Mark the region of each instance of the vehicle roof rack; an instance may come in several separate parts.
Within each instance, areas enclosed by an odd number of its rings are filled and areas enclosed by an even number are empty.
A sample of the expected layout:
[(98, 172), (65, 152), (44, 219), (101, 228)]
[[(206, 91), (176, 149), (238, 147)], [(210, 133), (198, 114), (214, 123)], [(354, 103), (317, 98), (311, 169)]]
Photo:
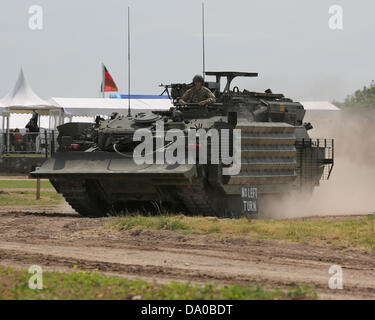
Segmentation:
[(242, 72), (224, 71), (208, 71), (204, 73), (206, 74), (204, 75), (212, 76), (231, 77), (257, 77), (258, 75), (258, 73), (248, 72)]
[(227, 82), (225, 86), (224, 92), (228, 92), (230, 87), (230, 85), (233, 79), (237, 77), (257, 77), (258, 73), (243, 72), (223, 71), (209, 71), (205, 72), (205, 75), (212, 76), (216, 76), (216, 81), (219, 85), (220, 87), (220, 83), (221, 77), (225, 77), (227, 78)]

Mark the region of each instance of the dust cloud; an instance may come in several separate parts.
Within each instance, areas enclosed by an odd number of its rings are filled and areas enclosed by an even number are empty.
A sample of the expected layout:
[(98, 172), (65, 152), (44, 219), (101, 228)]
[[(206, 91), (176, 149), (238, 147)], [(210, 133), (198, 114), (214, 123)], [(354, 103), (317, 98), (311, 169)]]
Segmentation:
[(375, 212), (375, 110), (363, 109), (351, 109), (337, 112), (333, 111), (327, 112), (318, 112), (307, 114), (305, 120), (312, 123), (314, 129), (309, 131), (311, 138), (333, 138), (335, 143), (335, 163), (330, 179), (321, 181), (320, 186), (315, 188), (312, 197), (299, 197), (299, 199), (287, 199), (284, 204), (287, 209), (278, 214), (277, 218), (290, 218), (312, 216), (369, 214)]

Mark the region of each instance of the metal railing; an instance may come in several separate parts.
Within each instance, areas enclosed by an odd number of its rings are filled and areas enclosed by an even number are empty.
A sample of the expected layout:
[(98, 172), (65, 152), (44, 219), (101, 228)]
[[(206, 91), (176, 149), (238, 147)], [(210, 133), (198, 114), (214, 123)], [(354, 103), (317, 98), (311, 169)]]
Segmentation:
[(296, 141), (297, 157), (297, 166), (300, 173), (301, 181), (313, 179), (320, 176), (320, 180), (329, 180), (334, 164), (334, 139), (300, 139)]
[(30, 154), (43, 154), (47, 156), (54, 153), (57, 148), (57, 133), (55, 130), (51, 130), (41, 129), (40, 132), (28, 132), (24, 130), (14, 129), (10, 129), (0, 133), (0, 155), (15, 154), (19, 154), (23, 155)]

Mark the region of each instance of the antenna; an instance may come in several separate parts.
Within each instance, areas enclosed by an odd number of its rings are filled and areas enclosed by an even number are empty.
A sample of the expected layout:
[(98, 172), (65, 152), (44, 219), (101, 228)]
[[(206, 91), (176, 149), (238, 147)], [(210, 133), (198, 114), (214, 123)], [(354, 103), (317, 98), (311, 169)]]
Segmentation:
[(130, 84), (131, 79), (130, 60), (130, 8), (128, 5), (128, 115), (126, 116), (131, 117), (131, 112), (130, 91), (131, 87)]
[(204, 2), (202, 2), (202, 63), (203, 75), (203, 79), (205, 79), (205, 21)]

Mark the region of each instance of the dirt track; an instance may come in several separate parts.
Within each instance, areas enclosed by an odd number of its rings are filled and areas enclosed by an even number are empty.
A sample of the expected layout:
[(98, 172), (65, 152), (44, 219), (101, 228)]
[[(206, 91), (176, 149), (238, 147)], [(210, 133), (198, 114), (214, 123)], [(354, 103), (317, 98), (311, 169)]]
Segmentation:
[[(375, 298), (375, 255), (354, 251), (343, 253), (343, 248), (322, 247), (310, 245), (306, 243), (293, 243), (277, 241), (230, 238), (219, 239), (213, 236), (183, 235), (177, 232), (143, 230), (112, 233), (104, 232), (103, 227), (110, 218), (93, 219), (81, 218), (69, 206), (42, 206), (38, 207), (0, 207), (0, 260), (3, 265), (29, 266), (36, 263), (46, 269), (61, 270), (71, 270), (75, 264), (82, 270), (99, 270), (107, 273), (123, 275), (130, 278), (136, 277), (163, 282), (170, 280), (201, 282), (209, 281), (223, 284), (234, 283), (245, 284), (258, 282), (271, 287), (285, 288), (292, 285), (307, 284), (316, 286), (320, 298)], [(329, 290), (328, 285), (328, 268), (334, 264), (342, 265), (344, 275), (344, 290)]]

